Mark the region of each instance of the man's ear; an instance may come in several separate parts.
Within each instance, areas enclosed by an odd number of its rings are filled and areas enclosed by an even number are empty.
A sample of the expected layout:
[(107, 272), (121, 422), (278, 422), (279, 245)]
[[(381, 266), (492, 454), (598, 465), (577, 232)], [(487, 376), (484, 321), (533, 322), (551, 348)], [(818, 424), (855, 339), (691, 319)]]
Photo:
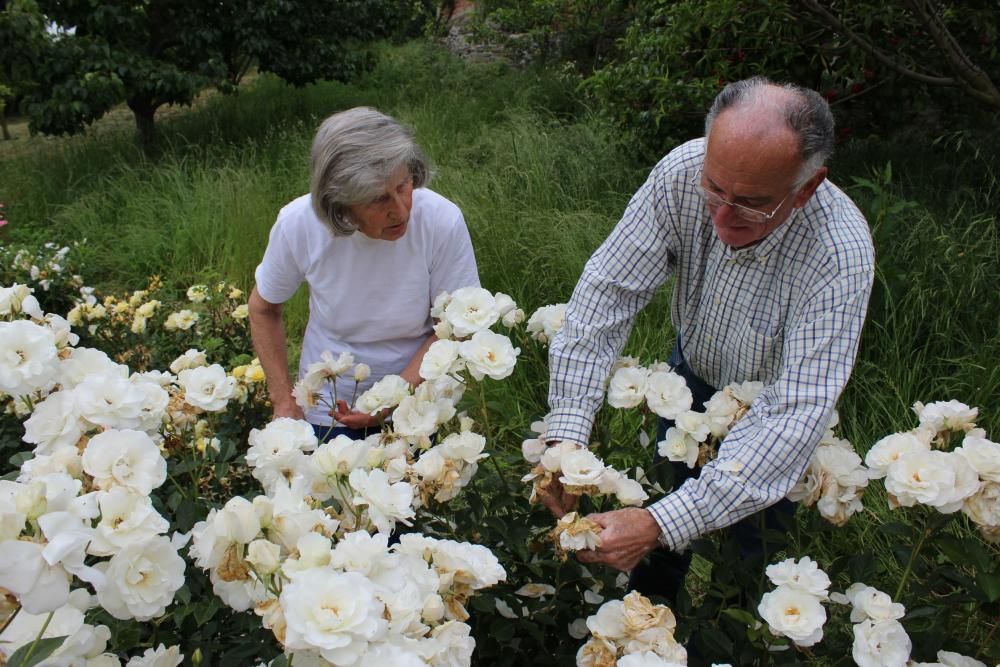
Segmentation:
[(793, 202), (793, 208), (802, 208), (811, 197), (819, 186), (826, 178), (828, 171), (827, 167), (823, 166), (801, 187)]

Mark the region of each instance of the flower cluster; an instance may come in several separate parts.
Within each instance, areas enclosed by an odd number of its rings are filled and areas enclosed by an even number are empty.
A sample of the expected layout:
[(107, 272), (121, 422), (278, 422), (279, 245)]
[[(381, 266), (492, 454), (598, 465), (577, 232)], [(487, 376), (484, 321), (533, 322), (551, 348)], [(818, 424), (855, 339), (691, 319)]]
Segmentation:
[(763, 595), (757, 610), (760, 615), (768, 624), (773, 634), (790, 638), (797, 646), (811, 647), (822, 639), (824, 625), (827, 619), (827, 613), (821, 602), (827, 600), (830, 580), (826, 573), (809, 557), (804, 557), (799, 560), (789, 559), (767, 567), (766, 573), (775, 588)]
[(910, 639), (899, 620), (905, 615), (904, 605), (892, 601), (889, 595), (873, 587), (860, 583), (854, 583), (843, 594), (835, 593), (830, 596), (831, 601), (852, 606), (850, 621), (854, 624), (853, 631), (854, 639), (852, 649), (852, 656), (858, 667), (872, 667), (892, 665), (904, 666), (908, 664), (912, 644)]
[[(236, 496), (194, 527), (192, 553), (198, 565), (209, 571), (215, 593), (236, 611), (253, 608), (290, 655), (340, 665), (382, 664), (389, 660), (420, 660), (412, 664), (447, 665), (469, 664), (473, 647), (465, 604), (475, 592), (505, 579), (506, 573), (487, 547), (411, 534), (402, 535), (398, 544), (389, 546), (389, 536), (399, 523), (410, 524), (423, 495), (408, 480), (422, 481), (410, 447), (404, 439), (373, 436), (360, 442), (341, 436), (320, 445), (307, 423), (283, 418), (252, 434), (246, 460), (267, 492), (250, 500)], [(429, 451), (445, 448), (474, 459), (481, 455), (481, 443), (458, 443), (467, 436), (458, 434)]]
[(857, 454), (849, 441), (837, 437), (834, 433), (839, 418), (835, 412), (827, 431), (818, 446), (801, 480), (790, 491), (787, 497), (794, 502), (799, 502), (808, 507), (815, 504), (822, 517), (837, 526), (843, 526), (851, 516), (863, 509), (861, 500), (872, 474), (862, 463), (861, 457)]
[[(589, 449), (572, 442), (566, 441), (545, 447), (542, 437), (526, 441), (523, 447), (528, 462), (536, 464), (532, 471), (522, 478), (522, 482), (532, 482), (531, 502), (537, 502), (539, 496), (555, 479), (560, 482), (565, 492), (571, 495), (615, 495), (623, 505), (640, 506), (648, 497), (639, 482), (629, 478), (619, 471), (607, 465)], [(543, 443), (544, 449), (533, 449), (536, 443)]]
[[(658, 453), (669, 460), (677, 462), (682, 461), (690, 468), (704, 464), (715, 458), (718, 444), (723, 440), (739, 419), (745, 415), (753, 402), (764, 388), (761, 382), (732, 383), (718, 391), (705, 402), (703, 413), (686, 408), (673, 418), (675, 425), (667, 430), (663, 440), (657, 443)], [(676, 386), (676, 380), (671, 379), (671, 385)]]
[(649, 599), (636, 592), (631, 592), (622, 599), (607, 602), (600, 607), (595, 615), (589, 617), (585, 623), (592, 636), (578, 651), (576, 661), (578, 667), (658, 667), (687, 664), (687, 651), (674, 638), (676, 623), (675, 616), (667, 606), (651, 604)]
[(524, 313), (509, 296), (501, 293), (492, 294), (483, 288), (468, 287), (437, 295), (430, 314), (436, 321), (434, 330), (438, 340), (431, 345), (424, 357), (419, 370), (420, 376), (426, 380), (435, 380), (447, 376), (455, 377), (465, 369), (477, 381), (486, 377), (497, 380), (507, 378), (513, 371), (520, 349), (515, 348), (507, 336), (490, 331), (490, 327), (499, 322), (509, 329), (524, 321)]
[[(946, 515), (961, 509), (978, 527), (986, 540), (1000, 543), (1000, 444), (989, 440), (984, 430), (975, 427), (974, 421), (979, 410), (954, 401), (927, 404), (918, 403), (913, 406), (920, 423), (915, 429), (886, 436), (873, 445), (864, 459), (874, 478), (884, 478), (891, 508), (927, 505)], [(937, 448), (950, 446), (955, 433), (962, 433), (961, 445), (947, 452)]]

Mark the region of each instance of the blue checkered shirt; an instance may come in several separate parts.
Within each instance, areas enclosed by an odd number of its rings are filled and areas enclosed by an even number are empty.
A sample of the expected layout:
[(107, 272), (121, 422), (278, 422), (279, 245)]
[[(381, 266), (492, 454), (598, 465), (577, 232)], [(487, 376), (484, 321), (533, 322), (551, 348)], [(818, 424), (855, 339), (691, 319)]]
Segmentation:
[(806, 204), (758, 244), (738, 250), (725, 246), (716, 236), (706, 206), (693, 181), (704, 160), (703, 138), (682, 145), (663, 158), (632, 198), (616, 228), (589, 260), (569, 302), (565, 325), (550, 347), (549, 438), (588, 443), (595, 413), (603, 402), (605, 380), (626, 342), (637, 314), (669, 278), (674, 278), (670, 316), (692, 371), (717, 389), (729, 383), (756, 380), (765, 383), (765, 390), (723, 441), (716, 460), (703, 467), (701, 474), (648, 507), (663, 531), (664, 542), (679, 550), (697, 536), (729, 525), (784, 498), (802, 474), (826, 428), (853, 367), (873, 280), (874, 254), (869, 228), (862, 214), (842, 191), (825, 180)]

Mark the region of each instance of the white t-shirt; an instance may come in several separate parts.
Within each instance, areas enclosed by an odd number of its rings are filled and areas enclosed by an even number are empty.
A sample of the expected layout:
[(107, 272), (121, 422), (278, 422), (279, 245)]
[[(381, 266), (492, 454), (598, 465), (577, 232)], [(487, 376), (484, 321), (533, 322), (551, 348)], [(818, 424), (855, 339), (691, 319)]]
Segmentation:
[[(310, 288), (309, 317), (300, 358), (299, 376), (327, 350), (335, 356), (347, 351), (372, 368), (371, 378), (357, 387), (357, 396), (385, 375), (400, 373), (432, 331), (430, 307), (437, 294), (467, 286), (480, 286), (471, 240), (461, 210), (450, 201), (427, 188), (414, 189), (409, 225), (403, 237), (394, 241), (372, 239), (359, 232), (338, 238), (315, 216), (308, 193), (283, 206), (272, 229), (265, 254), (255, 273), (257, 291), (264, 300), (278, 305), (290, 299), (304, 281)], [(337, 381), (337, 398), (350, 403), (356, 387), (351, 373)], [(329, 425), (333, 422), (326, 406), (320, 405), (305, 416), (313, 424)]]

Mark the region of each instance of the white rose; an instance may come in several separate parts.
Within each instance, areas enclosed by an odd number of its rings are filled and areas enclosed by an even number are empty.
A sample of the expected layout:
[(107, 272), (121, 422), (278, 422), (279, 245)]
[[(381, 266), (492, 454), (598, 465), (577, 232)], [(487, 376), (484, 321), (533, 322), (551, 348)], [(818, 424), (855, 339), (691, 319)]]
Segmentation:
[(191, 329), (197, 322), (199, 318), (198, 314), (188, 309), (184, 309), (177, 312), (173, 312), (169, 314), (164, 323), (164, 328), (169, 331), (184, 330)]
[(494, 296), (486, 290), (478, 287), (464, 287), (452, 292), (450, 300), (444, 309), (443, 316), (451, 326), (455, 335), (460, 338), (468, 336), (487, 329), (499, 320), (501, 314)]
[(124, 667), (175, 667), (181, 664), (184, 655), (180, 653), (179, 646), (172, 646), (168, 648), (161, 644), (155, 649), (146, 649), (142, 656), (132, 657)]
[(170, 371), (175, 374), (179, 374), (183, 370), (200, 367), (208, 365), (205, 352), (194, 349), (188, 349), (184, 354), (176, 358), (169, 366)]
[(807, 592), (821, 599), (826, 599), (831, 581), (827, 574), (819, 568), (816, 562), (807, 556), (797, 561), (790, 558), (775, 564), (769, 565), (766, 569), (766, 574), (775, 586), (786, 586)]
[(911, 431), (892, 434), (881, 439), (871, 447), (865, 457), (865, 463), (871, 471), (873, 478), (879, 479), (885, 477), (889, 467), (902, 456), (910, 453), (930, 450), (929, 440), (924, 438), (921, 433)]
[(459, 356), (459, 343), (452, 340), (437, 340), (429, 347), (422, 360), (419, 370), (420, 377), (429, 380), (436, 379), (444, 375), (456, 373), (463, 369), (463, 365)]
[(937, 654), (938, 661), (947, 667), (988, 667), (985, 663), (975, 659), (955, 653), (941, 650)]
[(689, 468), (694, 468), (699, 452), (699, 444), (687, 432), (675, 427), (670, 427), (667, 431), (663, 440), (657, 443), (657, 453), (670, 461), (679, 462), (683, 461)]
[(49, 329), (26, 320), (18, 320), (13, 322), (0, 322), (0, 391), (15, 397), (31, 394), (45, 387), (55, 378), (59, 367), (55, 337)]
[(469, 431), (448, 435), (438, 447), (443, 454), (449, 458), (462, 460), (468, 463), (474, 463), (489, 456), (483, 453), (486, 445), (485, 436)]
[(616, 667), (683, 667), (682, 663), (670, 661), (663, 658), (653, 651), (645, 651), (638, 653), (633, 653), (620, 657), (616, 663)]
[(853, 607), (850, 618), (851, 622), (855, 623), (870, 619), (876, 622), (901, 619), (905, 614), (905, 609), (902, 604), (893, 602), (889, 595), (873, 587), (865, 585), (855, 585), (847, 590), (847, 595)]
[(393, 412), (393, 431), (401, 436), (411, 438), (427, 437), (435, 432), (439, 422), (440, 412), (438, 403), (418, 400), (415, 396), (405, 396)]
[(859, 667), (906, 667), (912, 644), (902, 625), (898, 621), (894, 620), (876, 622), (869, 619), (853, 626), (854, 639), (851, 656)]
[(0, 543), (0, 587), (14, 594), (25, 611), (31, 614), (41, 614), (53, 611), (64, 605), (69, 597), (69, 587), (71, 576), (60, 564), (52, 568), (43, 556), (44, 545), (16, 540), (7, 540)]
[(562, 475), (559, 481), (565, 485), (582, 487), (599, 485), (605, 473), (606, 467), (600, 459), (589, 450), (585, 448), (576, 448), (562, 455), (560, 462)]
[(90, 348), (73, 348), (70, 357), (61, 361), (58, 373), (60, 383), (63, 389), (72, 389), (89, 377), (97, 375), (106, 375), (118, 377), (125, 379), (129, 377), (129, 370), (127, 366), (113, 362), (104, 352)]
[(548, 584), (534, 583), (529, 583), (520, 587), (514, 594), (519, 596), (539, 599), (545, 596), (553, 596), (556, 592), (556, 588)]
[(951, 400), (934, 402), (925, 405), (919, 402), (914, 404), (913, 409), (920, 422), (920, 426), (931, 432), (950, 431), (967, 431), (975, 427), (975, 420), (978, 415), (978, 408), (971, 408), (967, 405), (958, 401)]
[(38, 445), (33, 452), (37, 455), (52, 454), (56, 449), (76, 444), (83, 432), (76, 410), (73, 391), (56, 391), (37, 404), (31, 416), (24, 423), (25, 430), (24, 441)]
[(353, 505), (366, 505), (369, 518), (380, 532), (390, 532), (397, 520), (409, 526), (409, 519), (413, 518), (414, 512), (411, 506), (413, 499), (413, 487), (406, 482), (389, 483), (386, 473), (378, 469), (368, 472), (356, 469), (349, 476), (350, 485), (355, 491)]
[(648, 495), (638, 481), (623, 476), (617, 480), (617, 485), (614, 492), (619, 501), (624, 505), (629, 506), (640, 506), (644, 501), (648, 499)]
[(648, 369), (641, 367), (624, 367), (619, 369), (612, 375), (609, 385), (607, 397), (608, 404), (616, 408), (633, 408), (641, 405), (644, 399), (649, 376)]
[(543, 343), (551, 341), (564, 326), (567, 303), (543, 306), (538, 309), (529, 317), (526, 327), (528, 333), (535, 339)]
[(963, 457), (984, 481), (1000, 482), (1000, 443), (993, 442), (983, 437), (974, 436), (970, 434), (965, 437), (961, 446), (953, 451)]
[(894, 506), (912, 506), (919, 503), (935, 507), (942, 513), (952, 513), (961, 508), (964, 500), (978, 491), (980, 482), (977, 474), (964, 458), (954, 453), (933, 450), (914, 452), (901, 457), (889, 467), (884, 486), (890, 495), (890, 504)]
[(486, 330), (480, 330), (467, 340), (459, 344), (459, 353), (466, 362), (469, 371), (476, 380), (481, 380), (485, 375), (495, 380), (501, 380), (511, 375), (521, 348), (515, 348), (508, 337)]
[(691, 409), (693, 397), (683, 377), (673, 372), (658, 371), (649, 374), (645, 392), (646, 403), (656, 415), (666, 419), (675, 419), (682, 413)]
[(675, 420), (676, 427), (684, 431), (694, 440), (699, 443), (705, 442), (710, 434), (711, 430), (709, 420), (704, 413), (689, 410), (678, 416)]
[(586, 624), (591, 633), (596, 637), (610, 640), (621, 639), (625, 637), (624, 603), (620, 600), (614, 600), (606, 603), (599, 608), (596, 614), (588, 617)]
[(789, 637), (796, 645), (807, 647), (815, 644), (822, 639), (823, 627), (826, 621), (826, 612), (817, 597), (803, 590), (786, 586), (779, 586), (764, 595), (758, 607), (758, 613), (769, 625), (770, 629), (774, 634)]
[(105, 373), (88, 377), (73, 388), (74, 398), (79, 415), (88, 422), (104, 428), (139, 429), (145, 420), (146, 393), (124, 377)]
[(217, 412), (223, 410), (236, 393), (236, 379), (227, 375), (225, 370), (218, 363), (210, 366), (182, 370), (178, 375), (178, 382), (185, 392), (184, 400), (189, 404), (209, 412)]
[(385, 408), (392, 408), (399, 404), (406, 396), (410, 395), (410, 384), (404, 379), (397, 375), (387, 375), (378, 381), (358, 398), (355, 408), (360, 411), (373, 416)]
[(537, 464), (548, 447), (546, 442), (539, 438), (533, 438), (522, 441), (522, 454), (524, 459), (528, 462), (533, 464)]
[(147, 495), (154, 489), (163, 484), (166, 479), (167, 465), (158, 448), (145, 432), (131, 430), (109, 430), (94, 436), (88, 443), (82, 455), (82, 463), (84, 471), (93, 478), (96, 486), (102, 489), (109, 489), (116, 485), (125, 487), (140, 495)]
[(353, 376), (356, 383), (361, 383), (366, 381), (371, 376), (371, 369), (369, 365), (364, 363), (355, 364)]
[(140, 543), (128, 545), (112, 557), (110, 561), (95, 566), (104, 572), (103, 585), (95, 585), (99, 602), (113, 616), (121, 620), (135, 619), (143, 622), (162, 615), (173, 599), (174, 594), (184, 583), (185, 564), (168, 537), (157, 536)]
[(88, 553), (98, 556), (108, 556), (131, 544), (143, 541), (158, 534), (162, 534), (169, 530), (169, 522), (156, 511), (149, 496), (137, 494), (122, 486), (114, 486), (108, 491), (98, 493), (98, 503), (102, 518), (95, 528), (95, 535), (88, 548)]
[(316, 650), (327, 660), (335, 664), (354, 664), (364, 653), (369, 643), (383, 639), (389, 627), (383, 617), (384, 604), (378, 600), (374, 586), (365, 576), (352, 572), (338, 573), (327, 568), (303, 571), (292, 581), (283, 587), (280, 599), (287, 625), (284, 645), (289, 650)]
[(982, 527), (989, 528), (1000, 528), (1000, 482), (987, 482), (982, 484), (979, 491), (965, 500), (962, 510), (972, 521)]

